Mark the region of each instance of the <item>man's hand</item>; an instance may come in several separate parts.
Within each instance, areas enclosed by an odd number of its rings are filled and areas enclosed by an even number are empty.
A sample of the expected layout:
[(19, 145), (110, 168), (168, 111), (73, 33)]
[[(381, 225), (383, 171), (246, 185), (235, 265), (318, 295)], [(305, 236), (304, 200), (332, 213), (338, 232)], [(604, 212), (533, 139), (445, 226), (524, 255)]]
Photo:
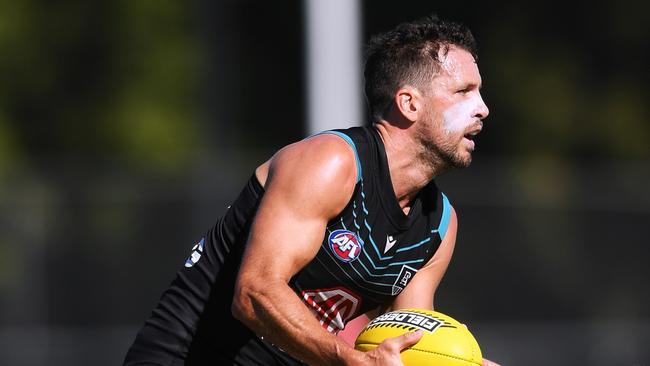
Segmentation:
[(395, 366), (403, 366), (400, 356), (400, 352), (404, 349), (409, 347), (417, 343), (423, 335), (423, 331), (417, 331), (408, 333), (395, 337), (386, 339), (380, 343), (378, 347), (365, 353), (365, 354), (370, 362), (368, 364), (376, 365)]

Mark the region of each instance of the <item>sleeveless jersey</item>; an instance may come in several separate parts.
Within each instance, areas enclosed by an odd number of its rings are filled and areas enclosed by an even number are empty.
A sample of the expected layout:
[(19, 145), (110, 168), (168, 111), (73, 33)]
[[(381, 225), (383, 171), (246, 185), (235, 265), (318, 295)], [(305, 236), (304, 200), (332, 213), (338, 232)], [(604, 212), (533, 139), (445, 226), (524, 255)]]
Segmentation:
[[(432, 180), (414, 199), (408, 215), (403, 212), (393, 190), (384, 145), (376, 130), (370, 127), (355, 127), (348, 129), (323, 132), (340, 136), (352, 147), (356, 156), (358, 178), (352, 198), (342, 212), (329, 222), (319, 250), (315, 258), (289, 281), (289, 285), (328, 331), (336, 333), (343, 329), (347, 321), (378, 306), (389, 304), (408, 284), (413, 277), (432, 257), (445, 235), (451, 214), (451, 205)], [(183, 365), (224, 364), (295, 365), (297, 361), (257, 336), (231, 315), (231, 307), (235, 281), (252, 221), (264, 190), (254, 174), (227, 212), (194, 247), (190, 256), (138, 334), (126, 357), (125, 365)]]

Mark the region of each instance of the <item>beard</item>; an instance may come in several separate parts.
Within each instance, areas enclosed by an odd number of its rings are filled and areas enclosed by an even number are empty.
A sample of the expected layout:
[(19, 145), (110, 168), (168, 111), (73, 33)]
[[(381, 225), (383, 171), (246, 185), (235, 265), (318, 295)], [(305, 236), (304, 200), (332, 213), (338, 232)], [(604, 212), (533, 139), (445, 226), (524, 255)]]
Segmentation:
[[(443, 131), (440, 136), (434, 137), (427, 133), (426, 128), (418, 131), (418, 138), (422, 147), (420, 154), (423, 161), (433, 169), (437, 171), (443, 171), (454, 168), (466, 168), (471, 164), (472, 160), (471, 152), (464, 154), (459, 151), (463, 136), (464, 135), (450, 134)], [(438, 126), (438, 131), (442, 130)]]
[(448, 142), (440, 143), (436, 143), (432, 141), (426, 141), (423, 145), (426, 152), (425, 154), (428, 155), (428, 160), (437, 165), (441, 166), (445, 169), (454, 168), (466, 168), (472, 163), (472, 157), (471, 153), (464, 155), (460, 152), (458, 150), (459, 143)]
[(422, 149), (420, 153), (420, 157), (422, 161), (435, 171), (445, 171), (454, 168), (466, 168), (472, 163), (472, 154), (462, 146), (465, 131), (459, 132), (454, 132), (446, 130), (442, 125), (442, 117), (433, 112), (433, 110), (429, 110), (426, 117), (422, 122), (416, 132), (416, 135)]

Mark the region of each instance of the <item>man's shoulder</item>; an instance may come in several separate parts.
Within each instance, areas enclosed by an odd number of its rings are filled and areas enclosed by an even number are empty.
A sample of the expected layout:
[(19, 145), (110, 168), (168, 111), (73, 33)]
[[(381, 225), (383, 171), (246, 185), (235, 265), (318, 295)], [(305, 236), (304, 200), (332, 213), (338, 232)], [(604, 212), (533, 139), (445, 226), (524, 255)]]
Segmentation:
[(320, 181), (346, 181), (348, 177), (356, 176), (356, 158), (355, 153), (346, 141), (337, 136), (330, 134), (318, 134), (286, 146), (276, 153), (272, 158), (270, 164), (270, 170), (271, 174), (280, 172), (304, 179), (311, 180), (316, 179)]
[(272, 197), (272, 201), (284, 205), (288, 205), (302, 212), (316, 212), (321, 214), (329, 220), (343, 209), (352, 195), (355, 188), (357, 176), (355, 157), (347, 143), (338, 137), (330, 135), (316, 135), (289, 145), (277, 152), (270, 161), (266, 191), (267, 202)]

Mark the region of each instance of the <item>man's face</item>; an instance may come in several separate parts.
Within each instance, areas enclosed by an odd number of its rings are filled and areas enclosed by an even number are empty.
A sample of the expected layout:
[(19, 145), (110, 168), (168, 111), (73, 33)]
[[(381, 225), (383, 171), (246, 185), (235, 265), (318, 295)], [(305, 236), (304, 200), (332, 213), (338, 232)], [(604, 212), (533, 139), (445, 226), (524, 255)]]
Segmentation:
[(472, 159), (471, 153), (475, 150), (474, 136), (482, 130), (482, 120), (488, 115), (489, 111), (480, 94), (481, 78), (477, 65), (473, 57), (469, 52), (452, 46), (446, 55), (440, 52), (441, 67), (440, 71), (432, 80), (430, 88), (425, 94), (425, 108), (424, 119), (419, 123), (418, 136), (427, 150), (426, 154), (433, 154), (432, 158), (452, 167), (468, 167)]

